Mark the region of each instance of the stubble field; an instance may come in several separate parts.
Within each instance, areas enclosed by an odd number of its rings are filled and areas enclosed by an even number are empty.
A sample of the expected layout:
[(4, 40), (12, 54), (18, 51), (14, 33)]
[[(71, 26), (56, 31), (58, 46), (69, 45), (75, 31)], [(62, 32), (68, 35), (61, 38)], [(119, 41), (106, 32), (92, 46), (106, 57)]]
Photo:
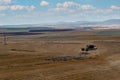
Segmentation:
[[(11, 36), (7, 36), (7, 45), (3, 45), (3, 37), (1, 34), (0, 39), (0, 80), (120, 80), (120, 35), (108, 35), (110, 36), (104, 35), (95, 35), (97, 31), (81, 31), (77, 30), (79, 31), (62, 32), (48, 33), (37, 35), (31, 35)], [(98, 49), (97, 50), (89, 51), (90, 54), (86, 55), (84, 58), (80, 59), (75, 59), (80, 56), (81, 47), (82, 48), (89, 44), (93, 44), (96, 45)], [(53, 60), (53, 58), (57, 58), (59, 57), (61, 58), (65, 57), (69, 57), (72, 59), (66, 60)]]

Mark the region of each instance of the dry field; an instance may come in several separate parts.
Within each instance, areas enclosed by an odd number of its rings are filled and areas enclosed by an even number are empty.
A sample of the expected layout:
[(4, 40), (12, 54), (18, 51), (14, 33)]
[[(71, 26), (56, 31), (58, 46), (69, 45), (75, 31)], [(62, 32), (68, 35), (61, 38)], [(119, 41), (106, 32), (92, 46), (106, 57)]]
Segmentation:
[[(33, 35), (25, 36), (8, 36), (7, 39), (7, 45), (3, 45), (3, 38), (4, 37), (0, 36), (0, 80), (120, 80), (120, 35), (108, 36), (98, 36), (94, 35), (98, 31), (86, 31), (88, 32), (82, 31), (73, 31), (69, 32), (49, 33), (38, 35), (31, 36)], [(73, 58), (78, 57), (80, 56), (80, 52), (81, 48), (85, 47), (88, 44), (92, 44), (96, 45), (98, 49), (94, 51), (90, 51), (88, 55), (83, 59), (77, 60), (78, 59), (64, 60), (66, 61), (61, 60), (58, 61), (48, 60), (57, 57), (62, 57), (69, 56)]]

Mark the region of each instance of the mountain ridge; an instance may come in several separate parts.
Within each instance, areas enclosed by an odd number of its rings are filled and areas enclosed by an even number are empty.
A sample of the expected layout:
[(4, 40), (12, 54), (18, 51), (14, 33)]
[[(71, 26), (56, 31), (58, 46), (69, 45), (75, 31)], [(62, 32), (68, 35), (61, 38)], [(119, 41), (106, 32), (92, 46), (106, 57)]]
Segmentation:
[(56, 23), (52, 24), (54, 23), (50, 24), (31, 24), (17, 25), (1, 25), (0, 28), (10, 28), (14, 27), (17, 28), (21, 28), (26, 27), (24, 28), (28, 27), (26, 28), (32, 28), (30, 27), (34, 28), (38, 28), (39, 30), (40, 27), (44, 29), (45, 28), (51, 28), (49, 27), (58, 28), (66, 28), (64, 27), (68, 28), (83, 27), (90, 27), (105, 26), (120, 26), (120, 19), (108, 19), (110, 20), (100, 21), (83, 21), (69, 22), (62, 22)]

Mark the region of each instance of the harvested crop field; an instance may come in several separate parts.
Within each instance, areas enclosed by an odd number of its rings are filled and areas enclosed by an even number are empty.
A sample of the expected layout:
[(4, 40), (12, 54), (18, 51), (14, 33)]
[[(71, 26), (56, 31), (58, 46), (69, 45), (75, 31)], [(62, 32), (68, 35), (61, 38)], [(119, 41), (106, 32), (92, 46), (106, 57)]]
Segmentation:
[[(0, 39), (0, 80), (120, 80), (120, 35), (106, 36), (99, 36), (95, 35), (97, 31), (72, 31), (68, 32), (61, 32), (49, 33), (33, 35), (10, 36), (7, 36), (7, 45), (3, 45), (3, 37), (1, 34)], [(89, 54), (84, 56), (81, 59), (80, 54), (81, 48), (82, 48), (89, 44), (93, 44), (96, 45), (98, 49), (96, 50), (89, 51)]]

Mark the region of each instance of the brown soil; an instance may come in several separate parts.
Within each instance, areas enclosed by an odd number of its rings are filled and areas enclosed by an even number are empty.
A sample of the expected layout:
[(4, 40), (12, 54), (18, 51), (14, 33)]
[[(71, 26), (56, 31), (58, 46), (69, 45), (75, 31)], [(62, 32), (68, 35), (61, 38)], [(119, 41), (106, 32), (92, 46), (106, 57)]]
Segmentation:
[[(120, 80), (120, 36), (96, 36), (92, 35), (97, 31), (92, 31), (86, 32), (82, 31), (77, 31), (75, 32), (54, 33), (52, 33), (30, 36), (11, 36), (7, 37), (8, 40), (7, 45), (3, 45), (2, 40), (3, 40), (1, 35), (0, 37), (0, 80)], [(90, 55), (89, 53), (85, 58), (86, 59), (74, 60), (75, 59), (64, 61), (57, 61), (45, 60), (47, 59), (51, 59), (51, 58), (68, 56), (73, 57), (79, 57), (80, 49), (84, 47), (88, 44), (92, 44), (96, 45), (98, 49), (93, 51), (89, 51)], [(42, 36), (70, 36), (78, 36), (78, 38), (59, 38), (51, 39), (53, 38), (47, 39), (42, 38), (38, 38)]]

